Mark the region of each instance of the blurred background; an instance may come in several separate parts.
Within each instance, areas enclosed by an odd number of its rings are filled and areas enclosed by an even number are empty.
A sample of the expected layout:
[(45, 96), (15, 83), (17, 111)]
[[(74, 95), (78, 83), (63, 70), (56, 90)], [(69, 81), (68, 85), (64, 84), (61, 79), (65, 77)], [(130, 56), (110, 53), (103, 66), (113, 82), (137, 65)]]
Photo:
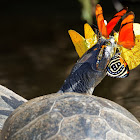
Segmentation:
[[(77, 61), (78, 57), (70, 38), (68, 34), (68, 29), (73, 29), (83, 35), (83, 26), (85, 22), (89, 22), (91, 24), (96, 24), (94, 13), (95, 13), (95, 7), (96, 3), (100, 3), (103, 8), (104, 13), (104, 17), (108, 22), (114, 14), (124, 6), (129, 6), (129, 11), (133, 11), (135, 14), (135, 22), (140, 23), (140, 8), (139, 10), (140, 0), (98, 0), (60, 0), (62, 1), (54, 0), (51, 1), (46, 1), (46, 3), (37, 2), (33, 1), (23, 2), (17, 1), (7, 2), (0, 5), (0, 84), (12, 90), (27, 99), (29, 99), (43, 95), (51, 93), (57, 92), (70, 72), (74, 64)], [(140, 66), (131, 71), (129, 77), (124, 79), (114, 79), (106, 76), (104, 80), (97, 86), (94, 92), (94, 95), (106, 98), (116, 102), (123, 106), (136, 116), (140, 121)], [(119, 25), (114, 29), (118, 30)]]

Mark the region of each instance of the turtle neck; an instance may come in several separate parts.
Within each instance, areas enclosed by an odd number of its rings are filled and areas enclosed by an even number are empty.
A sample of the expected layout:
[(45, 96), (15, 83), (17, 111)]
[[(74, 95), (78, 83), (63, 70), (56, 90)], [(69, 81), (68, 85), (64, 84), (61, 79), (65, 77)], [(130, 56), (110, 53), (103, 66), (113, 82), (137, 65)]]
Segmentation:
[[(106, 75), (106, 67), (109, 61), (110, 61), (111, 55), (113, 49), (110, 47), (112, 46), (106, 46), (106, 47), (104, 50), (103, 55), (98, 65), (98, 69), (97, 66), (97, 58), (100, 52), (102, 47), (100, 46), (104, 45), (106, 40), (105, 39), (101, 39), (103, 40), (99, 42), (85, 53), (78, 61), (74, 66), (69, 76), (68, 77), (64, 82), (64, 83), (58, 92), (60, 93), (65, 92), (73, 92), (82, 93), (93, 94), (94, 89), (102, 80)], [(106, 48), (109, 47), (112, 49), (110, 49)]]

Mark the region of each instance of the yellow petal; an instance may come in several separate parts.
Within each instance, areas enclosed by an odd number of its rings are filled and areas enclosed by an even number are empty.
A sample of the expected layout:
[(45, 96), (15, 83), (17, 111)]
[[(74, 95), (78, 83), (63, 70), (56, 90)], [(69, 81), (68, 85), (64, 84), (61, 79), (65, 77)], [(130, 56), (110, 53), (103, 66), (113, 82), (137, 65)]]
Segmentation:
[(92, 47), (97, 43), (97, 36), (91, 27), (87, 22), (85, 25), (84, 23), (84, 30), (85, 38), (88, 44), (88, 48), (90, 49)]
[(136, 23), (133, 23), (133, 28), (135, 36), (135, 46), (130, 50), (127, 49), (123, 47), (120, 48), (121, 52), (121, 55), (127, 63), (129, 67), (130, 71), (131, 70), (137, 67), (140, 63), (140, 24)]
[(69, 30), (68, 32), (75, 47), (77, 54), (78, 52), (79, 57), (80, 57), (88, 50), (88, 46), (84, 37), (80, 35), (80, 34), (73, 30)]

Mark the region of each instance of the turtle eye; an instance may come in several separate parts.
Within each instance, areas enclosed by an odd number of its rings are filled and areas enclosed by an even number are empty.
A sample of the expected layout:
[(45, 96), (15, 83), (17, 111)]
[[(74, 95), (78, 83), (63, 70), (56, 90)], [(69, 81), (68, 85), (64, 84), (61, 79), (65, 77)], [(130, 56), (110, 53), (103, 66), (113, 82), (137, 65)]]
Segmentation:
[(111, 46), (112, 43), (109, 41), (107, 41), (105, 45), (107, 46)]
[(103, 45), (102, 44), (101, 49), (97, 57), (96, 68), (98, 69), (99, 64), (103, 56), (105, 47), (107, 46)]

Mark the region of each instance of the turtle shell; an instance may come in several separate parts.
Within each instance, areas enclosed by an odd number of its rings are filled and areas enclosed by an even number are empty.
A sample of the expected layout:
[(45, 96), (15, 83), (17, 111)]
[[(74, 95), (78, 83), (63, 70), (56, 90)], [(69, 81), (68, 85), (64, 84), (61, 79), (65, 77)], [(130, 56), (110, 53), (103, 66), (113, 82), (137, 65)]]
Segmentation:
[(18, 107), (10, 116), (6, 121), (3, 128), (2, 133), (2, 140), (84, 140), (82, 139), (91, 140), (132, 140), (132, 139), (136, 140), (140, 140), (140, 124), (134, 116), (125, 109), (119, 105), (113, 102), (106, 99), (90, 95), (74, 93), (56, 93), (54, 94), (47, 95), (33, 99), (26, 103)]

